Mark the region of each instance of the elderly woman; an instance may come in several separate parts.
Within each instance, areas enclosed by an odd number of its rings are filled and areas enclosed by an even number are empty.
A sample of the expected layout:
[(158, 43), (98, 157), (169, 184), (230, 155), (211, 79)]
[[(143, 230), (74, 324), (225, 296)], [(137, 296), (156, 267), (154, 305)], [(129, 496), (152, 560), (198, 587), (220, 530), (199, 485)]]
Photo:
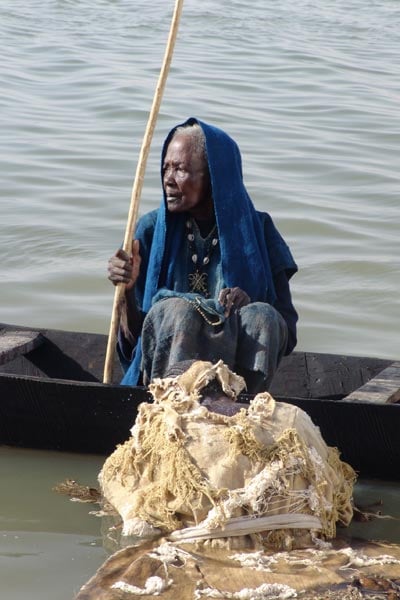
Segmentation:
[(235, 142), (222, 130), (192, 118), (171, 130), (165, 141), (162, 153), (163, 200), (159, 209), (144, 215), (138, 222), (131, 257), (119, 249), (109, 262), (109, 279), (115, 284), (126, 283), (125, 305), (122, 314), (118, 348), (121, 361), (126, 371), (122, 383), (128, 385), (147, 384), (156, 377), (163, 377), (172, 365), (183, 360), (197, 359), (215, 362), (220, 359), (233, 370), (244, 377), (249, 392), (254, 393), (267, 389), (282, 356), (290, 353), (296, 345), (297, 314), (293, 306), (288, 281), (297, 268), (290, 251), (268, 214), (256, 211), (243, 183), (240, 151)]

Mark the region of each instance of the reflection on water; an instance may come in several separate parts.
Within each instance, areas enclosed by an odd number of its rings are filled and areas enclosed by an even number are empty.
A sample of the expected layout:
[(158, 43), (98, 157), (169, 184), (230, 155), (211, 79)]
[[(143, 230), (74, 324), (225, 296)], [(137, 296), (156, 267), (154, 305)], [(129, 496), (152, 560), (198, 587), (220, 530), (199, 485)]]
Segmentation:
[(97, 474), (103, 462), (101, 457), (77, 455), (0, 447), (0, 478), (1, 482), (0, 515), (0, 596), (9, 600), (19, 600), (23, 598), (61, 600), (71, 599), (73, 595), (97, 569), (107, 556), (102, 544), (100, 520), (89, 514), (94, 505), (75, 503), (51, 491), (55, 485), (67, 478), (75, 478), (91, 485), (97, 485)]
[[(186, 0), (175, 53), (148, 163), (141, 210), (151, 210), (159, 204), (159, 148), (168, 129), (191, 114), (225, 128), (240, 143), (246, 184), (257, 208), (270, 211), (292, 249), (301, 270), (293, 281), (293, 297), (300, 314), (299, 349), (314, 351), (398, 358), (400, 325), (399, 168), (400, 4), (391, 0), (370, 3), (363, 0), (268, 2)], [(113, 295), (105, 276), (105, 263), (123, 237), (136, 162), (164, 50), (172, 8), (166, 0), (108, 1), (2, 0), (0, 8), (0, 29), (3, 59), (0, 64), (0, 121), (1, 211), (0, 250), (1, 268), (0, 321), (61, 329), (107, 332)], [(94, 485), (102, 458), (1, 449), (0, 546), (0, 592), (9, 600), (68, 599), (104, 559), (99, 523), (87, 505), (77, 505), (50, 492), (53, 485), (69, 477)], [(383, 511), (398, 516), (399, 486), (374, 482), (359, 484), (360, 499), (384, 497)], [(351, 526), (352, 534), (399, 540), (398, 521), (383, 520)]]
[(101, 544), (101, 538), (80, 534), (28, 532), (17, 530), (15, 531), (0, 532), (0, 585), (1, 597), (10, 600), (20, 600), (24, 598), (60, 600), (71, 600), (83, 584), (91, 577), (106, 558), (106, 554)]
[[(120, 528), (109, 530), (119, 521), (111, 516), (100, 518), (90, 514), (97, 511), (96, 505), (72, 502), (66, 497), (52, 492), (53, 487), (66, 479), (74, 479), (82, 484), (97, 487), (97, 475), (103, 463), (102, 457), (8, 448), (0, 448), (0, 479), (8, 485), (2, 485), (0, 512), (0, 592), (9, 600), (18, 600), (22, 598), (62, 600), (71, 599), (73, 595), (95, 572), (109, 555), (117, 550), (120, 543)], [(395, 518), (374, 520), (364, 523), (352, 523), (349, 528), (337, 530), (341, 538), (360, 538), (366, 540), (382, 540), (400, 544), (400, 489), (396, 483), (372, 481), (362, 481), (357, 484), (355, 492), (356, 504)], [(123, 541), (123, 546), (137, 541), (130, 539)], [(378, 501), (383, 504), (375, 507)]]
[(371, 480), (362, 480), (356, 484), (354, 495), (354, 499), (356, 506), (368, 513), (376, 514), (377, 518), (372, 518), (367, 522), (361, 522), (353, 521), (351, 525), (346, 533), (353, 537), (366, 540), (380, 540), (400, 544), (400, 487), (398, 482), (383, 482)]

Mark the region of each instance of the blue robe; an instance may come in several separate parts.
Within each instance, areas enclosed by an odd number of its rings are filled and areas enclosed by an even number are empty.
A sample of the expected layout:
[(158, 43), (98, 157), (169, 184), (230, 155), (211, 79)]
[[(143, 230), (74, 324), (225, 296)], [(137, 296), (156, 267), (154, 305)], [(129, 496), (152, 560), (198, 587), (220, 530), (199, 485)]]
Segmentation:
[[(291, 252), (268, 214), (256, 211), (243, 182), (240, 151), (235, 141), (219, 129), (192, 118), (185, 123), (199, 123), (205, 135), (207, 155), (218, 235), (218, 250), (213, 255), (209, 267), (212, 272), (218, 272), (217, 283), (214, 288), (213, 308), (222, 311), (217, 302), (218, 293), (222, 287), (240, 287), (248, 294), (252, 303), (260, 302), (273, 306), (282, 301), (277, 295), (274, 282), (282, 281), (282, 274), (286, 283), (297, 270)], [(182, 255), (182, 246), (186, 237), (185, 230), (186, 214), (172, 214), (167, 211), (165, 193), (160, 208), (142, 217), (138, 223), (135, 236), (140, 242), (140, 253), (142, 258), (141, 271), (134, 290), (137, 306), (144, 315), (148, 314), (155, 300), (173, 293), (187, 293), (187, 288), (182, 276), (182, 261), (187, 260)], [(140, 337), (133, 352), (130, 366), (124, 360), (124, 352), (120, 353), (127, 369), (122, 384), (135, 385), (139, 380), (142, 361)], [(175, 131), (176, 127), (168, 134), (163, 147), (161, 165), (163, 164), (167, 148)], [(297, 315), (293, 309), (292, 321), (297, 321)]]

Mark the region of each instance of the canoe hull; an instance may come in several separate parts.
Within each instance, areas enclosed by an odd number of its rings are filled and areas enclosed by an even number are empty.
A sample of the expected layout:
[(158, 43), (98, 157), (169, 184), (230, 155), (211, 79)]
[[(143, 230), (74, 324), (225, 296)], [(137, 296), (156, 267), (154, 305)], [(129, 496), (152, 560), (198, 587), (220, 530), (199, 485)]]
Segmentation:
[[(5, 445), (84, 453), (102, 454), (106, 455), (112, 452), (116, 445), (125, 441), (134, 422), (139, 404), (149, 399), (148, 392), (142, 388), (129, 388), (121, 386), (106, 386), (102, 384), (32, 378), (14, 375), (0, 375), (1, 398), (0, 409), (0, 443)], [(364, 403), (345, 403), (340, 401), (297, 398), (282, 398), (286, 402), (297, 405), (309, 414), (314, 423), (318, 425), (326, 442), (339, 448), (343, 459), (348, 462), (364, 477), (375, 477), (383, 479), (399, 479), (400, 446), (398, 433), (400, 414), (398, 405), (372, 405)]]
[(111, 453), (117, 444), (124, 442), (129, 436), (136, 415), (138, 403), (149, 399), (147, 391), (142, 388), (131, 389), (120, 386), (106, 386), (102, 384), (43, 379), (13, 375), (6, 376), (0, 375), (1, 398), (0, 409), (0, 443), (5, 445), (80, 453), (107, 454)]
[[(106, 455), (112, 452), (116, 445), (126, 440), (136, 417), (138, 404), (150, 398), (145, 388), (121, 386), (117, 384), (105, 385), (99, 382), (104, 361), (106, 339), (103, 335), (41, 330), (45, 341), (38, 347), (0, 367), (0, 444), (14, 446)], [(271, 392), (276, 399), (297, 405), (308, 413), (329, 445), (338, 447), (344, 460), (350, 463), (361, 476), (400, 480), (400, 437), (398, 433), (400, 425), (400, 405), (363, 402), (346, 402), (343, 398), (392, 363), (386, 360), (296, 352), (284, 360), (273, 382)], [(7, 331), (7, 326), (0, 326), (0, 331)], [(116, 365), (116, 378), (121, 377)]]

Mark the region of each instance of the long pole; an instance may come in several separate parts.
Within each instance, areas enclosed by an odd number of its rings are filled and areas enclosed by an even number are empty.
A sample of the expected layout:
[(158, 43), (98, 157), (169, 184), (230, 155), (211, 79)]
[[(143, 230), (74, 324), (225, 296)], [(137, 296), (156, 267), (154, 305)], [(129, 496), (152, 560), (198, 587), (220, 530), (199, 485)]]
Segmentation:
[[(143, 184), (147, 160), (158, 114), (171, 62), (184, 0), (176, 0), (163, 62), (160, 72), (140, 152), (131, 197), (130, 208), (127, 221), (123, 249), (130, 255), (134, 229), (136, 225), (140, 198)], [(116, 342), (125, 290), (125, 284), (118, 284), (115, 289), (114, 299), (104, 369), (103, 382), (107, 384), (112, 382), (113, 368)]]

